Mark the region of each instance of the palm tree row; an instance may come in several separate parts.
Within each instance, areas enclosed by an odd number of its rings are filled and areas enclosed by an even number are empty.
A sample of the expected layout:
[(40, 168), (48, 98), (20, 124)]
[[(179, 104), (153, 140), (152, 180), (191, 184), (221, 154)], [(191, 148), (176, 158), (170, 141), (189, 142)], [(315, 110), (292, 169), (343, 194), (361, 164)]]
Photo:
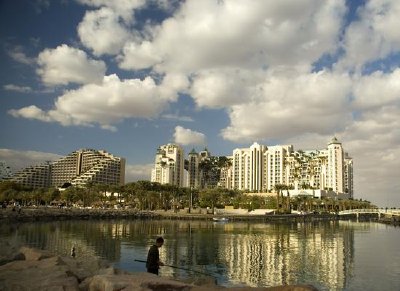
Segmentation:
[(62, 190), (55, 188), (28, 188), (9, 181), (1, 181), (0, 186), (0, 202), (4, 204), (17, 203), (24, 206), (35, 205), (47, 205), (93, 207), (104, 208), (112, 207), (116, 205), (143, 210), (176, 210), (180, 208), (223, 208), (228, 205), (236, 209), (277, 209), (278, 213), (287, 213), (291, 210), (327, 212), (358, 208), (370, 208), (371, 204), (367, 201), (322, 199), (307, 197), (283, 197), (283, 190), (287, 190), (286, 185), (276, 185), (277, 197), (269, 196), (246, 195), (241, 191), (218, 188), (196, 189), (178, 187), (173, 185), (167, 185), (146, 181), (140, 181), (118, 186), (90, 183), (83, 187), (70, 186)]

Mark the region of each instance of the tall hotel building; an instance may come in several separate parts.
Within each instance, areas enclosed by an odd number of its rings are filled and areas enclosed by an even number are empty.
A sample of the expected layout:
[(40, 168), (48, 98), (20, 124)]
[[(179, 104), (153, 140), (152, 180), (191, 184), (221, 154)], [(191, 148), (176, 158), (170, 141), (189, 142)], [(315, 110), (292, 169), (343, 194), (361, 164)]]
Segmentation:
[[(267, 192), (275, 190), (277, 185), (284, 185), (296, 190), (303, 189), (329, 190), (353, 197), (353, 160), (343, 149), (342, 144), (334, 137), (328, 144), (327, 148), (319, 150), (295, 151), (292, 145), (284, 145), (268, 146), (254, 143), (248, 148), (238, 148), (233, 150), (232, 156), (225, 157), (228, 162), (224, 165), (216, 165), (219, 157), (211, 157), (209, 152), (205, 150), (198, 153), (193, 149), (188, 155), (188, 162), (184, 166), (184, 155), (183, 150), (178, 144), (169, 144), (159, 147), (156, 154), (154, 167), (152, 171), (151, 182), (196, 188), (219, 187), (254, 192)], [(217, 181), (213, 181), (211, 176), (218, 170)], [(187, 170), (187, 181), (183, 181), (184, 168)]]
[(41, 165), (34, 166), (26, 168), (12, 176), (9, 180), (31, 187), (47, 187), (52, 186), (59, 187), (66, 183), (70, 183), (76, 186), (84, 186), (89, 183), (115, 185), (123, 185), (125, 181), (125, 159), (113, 155), (103, 150), (85, 149), (80, 149), (52, 163), (48, 163)]
[(179, 145), (173, 144), (166, 144), (168, 145), (163, 145), (158, 148), (155, 158), (155, 164), (152, 170), (151, 175), (151, 182), (157, 182), (161, 184), (168, 184), (175, 185), (181, 187), (183, 186), (184, 178), (184, 153), (183, 149)]
[(349, 197), (353, 197), (353, 161), (344, 151), (340, 142), (334, 137), (329, 143), (327, 149), (308, 151), (294, 151), (292, 145), (263, 146), (255, 143), (248, 148), (234, 149), (233, 154), (231, 173), (231, 185), (233, 189), (243, 190), (253, 192), (264, 192), (274, 190), (276, 185), (285, 185), (297, 189), (302, 188), (327, 190), (331, 190), (337, 193), (347, 193)]

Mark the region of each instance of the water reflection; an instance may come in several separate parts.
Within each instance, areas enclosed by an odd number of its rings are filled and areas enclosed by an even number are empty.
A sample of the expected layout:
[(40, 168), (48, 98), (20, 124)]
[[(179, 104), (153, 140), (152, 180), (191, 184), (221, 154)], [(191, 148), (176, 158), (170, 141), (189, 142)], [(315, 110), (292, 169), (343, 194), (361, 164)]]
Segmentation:
[[(370, 232), (371, 224), (357, 224), (346, 222), (324, 222), (289, 224), (239, 223), (216, 223), (204, 221), (164, 221), (142, 220), (117, 220), (113, 221), (69, 221), (28, 223), (17, 225), (0, 225), (0, 236), (14, 242), (49, 250), (65, 256), (69, 254), (71, 247), (75, 245), (77, 256), (97, 257), (109, 260), (117, 267), (131, 271), (144, 271), (144, 265), (133, 260), (136, 259), (145, 259), (149, 247), (157, 236), (163, 236), (166, 240), (161, 252), (162, 260), (169, 264), (208, 273), (215, 277), (219, 284), (227, 286), (270, 286), (301, 283), (312, 284), (321, 290), (343, 290), (352, 285), (355, 265), (355, 232)], [(187, 271), (163, 267), (161, 271), (161, 276), (168, 276), (182, 279), (199, 275)]]

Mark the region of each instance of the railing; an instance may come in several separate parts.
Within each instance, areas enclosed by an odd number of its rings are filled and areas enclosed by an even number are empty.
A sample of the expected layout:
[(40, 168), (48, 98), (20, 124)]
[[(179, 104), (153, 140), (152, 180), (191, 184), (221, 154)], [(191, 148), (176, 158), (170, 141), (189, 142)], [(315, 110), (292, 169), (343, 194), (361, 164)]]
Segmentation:
[(339, 212), (338, 214), (341, 215), (346, 215), (357, 214), (355, 215), (362, 214), (374, 214), (394, 216), (400, 216), (400, 209), (381, 209), (375, 208), (377, 209), (358, 209), (344, 210)]

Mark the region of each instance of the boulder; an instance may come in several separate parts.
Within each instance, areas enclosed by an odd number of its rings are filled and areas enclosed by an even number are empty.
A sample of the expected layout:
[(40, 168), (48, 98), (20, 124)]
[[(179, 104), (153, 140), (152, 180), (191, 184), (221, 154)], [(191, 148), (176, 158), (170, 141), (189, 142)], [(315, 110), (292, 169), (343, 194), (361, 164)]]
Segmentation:
[(312, 286), (306, 285), (293, 285), (287, 286), (251, 288), (251, 287), (226, 288), (216, 285), (213, 279), (205, 279), (189, 282), (183, 282), (161, 277), (150, 273), (132, 273), (111, 267), (103, 261), (97, 260), (81, 260), (69, 257), (51, 256), (48, 252), (40, 250), (23, 247), (10, 256), (10, 258), (17, 258), (16, 260), (0, 265), (0, 290), (9, 291), (41, 290), (48, 291), (112, 291), (121, 290), (128, 291), (132, 290), (143, 291), (216, 291), (220, 290), (239, 291), (313, 291), (318, 290)]

